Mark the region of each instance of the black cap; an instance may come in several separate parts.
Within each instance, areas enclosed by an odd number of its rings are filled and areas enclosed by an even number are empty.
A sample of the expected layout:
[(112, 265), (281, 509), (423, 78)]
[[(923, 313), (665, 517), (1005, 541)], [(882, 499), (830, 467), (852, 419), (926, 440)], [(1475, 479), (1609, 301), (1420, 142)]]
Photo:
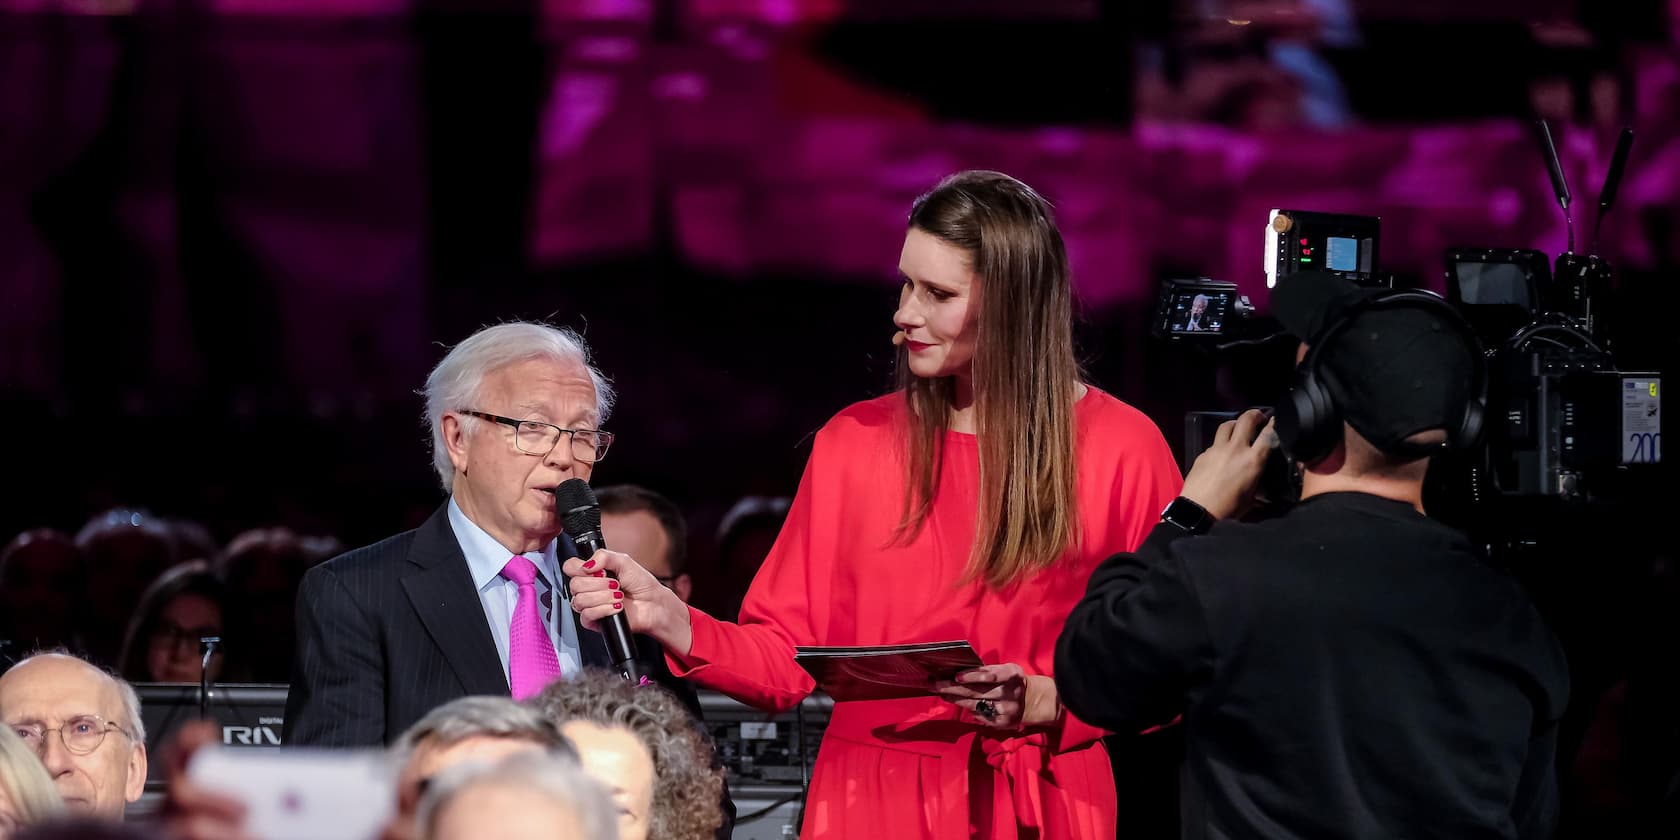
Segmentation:
[[(1449, 321), (1450, 314), (1425, 305), (1395, 303), (1358, 311), (1353, 322), (1335, 336), (1331, 345), (1318, 349), (1319, 372), (1344, 420), (1381, 451), (1399, 454), (1416, 454), (1416, 447), (1405, 444), (1406, 437), (1428, 430), (1445, 429), (1451, 437), (1459, 431), (1472, 396), (1478, 353), (1462, 330)], [(1301, 271), (1280, 279), (1271, 297), (1272, 311), (1288, 332), (1313, 345), (1328, 326), (1373, 297), (1390, 292), (1386, 289), (1361, 287), (1328, 271)]]

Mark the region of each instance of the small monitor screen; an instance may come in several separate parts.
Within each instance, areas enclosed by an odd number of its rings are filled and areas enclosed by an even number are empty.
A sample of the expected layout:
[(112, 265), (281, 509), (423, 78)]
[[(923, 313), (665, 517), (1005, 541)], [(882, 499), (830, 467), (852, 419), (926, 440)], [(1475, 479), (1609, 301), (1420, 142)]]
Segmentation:
[(1329, 269), (1335, 271), (1359, 271), (1359, 241), (1353, 238), (1332, 236), (1326, 238), (1326, 264)]
[(1232, 293), (1218, 290), (1179, 289), (1174, 291), (1171, 304), (1170, 329), (1173, 334), (1206, 333), (1220, 333), (1231, 308)]
[(1456, 266), (1456, 278), (1461, 302), (1466, 305), (1510, 305), (1532, 310), (1533, 301), (1530, 276), (1523, 266), (1515, 263), (1459, 262)]

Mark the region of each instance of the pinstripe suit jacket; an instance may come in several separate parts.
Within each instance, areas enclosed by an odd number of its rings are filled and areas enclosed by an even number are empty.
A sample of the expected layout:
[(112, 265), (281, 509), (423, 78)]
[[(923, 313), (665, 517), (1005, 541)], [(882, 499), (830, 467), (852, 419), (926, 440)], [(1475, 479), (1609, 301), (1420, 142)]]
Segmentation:
[[(346, 747), (388, 744), (437, 705), (468, 695), (511, 695), (480, 599), (447, 516), (447, 503), (417, 529), (347, 553), (309, 570), (299, 587), (296, 609), (297, 640), (282, 739), (288, 745)], [(670, 674), (657, 641), (638, 635), (638, 656), (656, 679), (683, 699), (698, 714), (698, 701), (689, 685)], [(609, 667), (610, 662), (601, 634), (579, 629), (580, 656), (585, 666)], [(562, 536), (559, 557), (571, 557), (572, 545)]]

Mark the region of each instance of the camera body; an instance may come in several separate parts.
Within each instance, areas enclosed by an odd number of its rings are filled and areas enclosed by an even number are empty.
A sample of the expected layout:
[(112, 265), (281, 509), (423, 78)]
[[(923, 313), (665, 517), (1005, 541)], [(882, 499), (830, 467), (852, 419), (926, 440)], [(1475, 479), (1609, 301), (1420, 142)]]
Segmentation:
[[(1602, 257), (1565, 252), (1553, 262), (1544, 253), (1533, 249), (1453, 248), (1446, 253), (1445, 283), (1448, 302), (1463, 314), (1487, 356), (1487, 407), (1482, 445), (1468, 454), (1467, 500), (1477, 504), (1487, 490), (1508, 497), (1551, 497), (1562, 500), (1614, 496), (1621, 472), (1661, 461), (1661, 375), (1656, 371), (1622, 369), (1614, 356), (1614, 325), (1607, 316), (1614, 290), (1614, 267)], [(1380, 226), (1379, 218), (1296, 210), (1272, 210), (1265, 237), (1268, 288), (1281, 277), (1309, 268), (1325, 268), (1363, 285), (1386, 285), (1376, 263)], [(1226, 336), (1237, 319), (1253, 311), (1234, 284), (1203, 279), (1163, 281), (1152, 316), (1151, 330), (1156, 336), (1176, 340)], [(1211, 439), (1211, 432), (1230, 412), (1194, 411), (1186, 415), (1185, 467)], [(1276, 502), (1289, 498), (1284, 470), (1271, 469), (1269, 497)], [(1264, 338), (1215, 343), (1218, 350), (1260, 343)]]
[(1264, 269), (1268, 288), (1275, 288), (1278, 279), (1302, 270), (1315, 269), (1328, 271), (1361, 285), (1380, 285), (1377, 275), (1378, 247), (1380, 236), (1380, 217), (1273, 208), (1269, 214), (1265, 237)]
[(1531, 250), (1460, 248), (1446, 252), (1446, 282), (1449, 300), (1462, 311), (1485, 345), (1489, 366), (1488, 443), (1476, 467), (1496, 491), (1508, 495), (1578, 499), (1607, 493), (1619, 469), (1661, 462), (1661, 376), (1653, 371), (1622, 370), (1614, 357), (1611, 325), (1605, 317), (1614, 276), (1613, 266), (1599, 257), (1566, 253), (1558, 258), (1553, 273), (1543, 253)]

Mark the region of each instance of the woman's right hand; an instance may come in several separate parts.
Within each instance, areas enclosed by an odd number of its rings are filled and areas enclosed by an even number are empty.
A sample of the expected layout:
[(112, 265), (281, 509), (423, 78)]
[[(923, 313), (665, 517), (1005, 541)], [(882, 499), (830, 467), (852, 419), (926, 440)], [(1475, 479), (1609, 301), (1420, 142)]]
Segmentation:
[[(580, 617), (585, 627), (598, 631), (598, 622), (611, 615), (622, 613), (628, 620), (632, 632), (651, 636), (672, 653), (686, 656), (692, 645), (692, 630), (687, 606), (674, 593), (627, 554), (603, 549), (598, 551), (587, 561), (574, 557), (565, 561), (561, 570), (569, 579), (571, 607)], [(611, 571), (618, 579), (606, 577)]]

